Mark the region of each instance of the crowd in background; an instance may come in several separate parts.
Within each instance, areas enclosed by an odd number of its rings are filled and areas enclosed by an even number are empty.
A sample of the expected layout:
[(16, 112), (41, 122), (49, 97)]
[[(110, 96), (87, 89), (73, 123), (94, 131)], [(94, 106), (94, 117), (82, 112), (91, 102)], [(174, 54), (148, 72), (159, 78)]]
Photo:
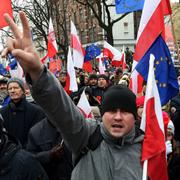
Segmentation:
[[(25, 82), (17, 78), (13, 78), (1, 77), (0, 82), (0, 99), (1, 107), (0, 111), (3, 121), (3, 125), (10, 136), (16, 139), (15, 144), (22, 147), (24, 151), (28, 151), (33, 154), (37, 161), (40, 163), (47, 174), (50, 180), (66, 180), (70, 179), (73, 166), (71, 152), (65, 144), (61, 136), (60, 132), (58, 132), (55, 126), (49, 121), (47, 116), (37, 104), (32, 97), (29, 88)], [(86, 96), (92, 109), (93, 116), (97, 121), (101, 120), (101, 103), (104, 97), (104, 94), (110, 86), (121, 84), (128, 87), (130, 82), (130, 74), (128, 70), (122, 70), (122, 68), (112, 67), (110, 64), (104, 74), (99, 74), (98, 70), (95, 67), (93, 73), (90, 74), (80, 69), (76, 69), (76, 74), (78, 86), (78, 92), (72, 92), (66, 89), (67, 75), (66, 69), (59, 72), (57, 77), (60, 83), (76, 105), (79, 101), (82, 92), (85, 91)], [(179, 123), (180, 115), (180, 96), (179, 93), (176, 97), (172, 98), (170, 102), (165, 106), (163, 108), (163, 117), (165, 126), (166, 138), (167, 158), (169, 170), (169, 179), (176, 179), (179, 177), (180, 161), (180, 121)], [(141, 118), (143, 109), (146, 84), (144, 83), (142, 94), (138, 95), (136, 102), (137, 106), (137, 114), (136, 125), (140, 127)], [(6, 164), (2, 164), (2, 153), (0, 153), (0, 167), (2, 168), (0, 171), (0, 179), (7, 170)], [(45, 175), (42, 179), (46, 179)]]

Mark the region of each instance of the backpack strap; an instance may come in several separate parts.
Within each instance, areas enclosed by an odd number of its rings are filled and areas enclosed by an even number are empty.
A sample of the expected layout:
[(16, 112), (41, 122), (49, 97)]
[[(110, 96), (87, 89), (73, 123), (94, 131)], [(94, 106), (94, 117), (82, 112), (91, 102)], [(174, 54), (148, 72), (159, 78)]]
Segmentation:
[(93, 133), (89, 138), (88, 143), (85, 147), (82, 148), (80, 153), (78, 157), (77, 157), (75, 161), (74, 166), (75, 167), (83, 156), (88, 153), (89, 150), (92, 150), (93, 151), (99, 146), (103, 139), (103, 137), (100, 131), (100, 125), (98, 125)]

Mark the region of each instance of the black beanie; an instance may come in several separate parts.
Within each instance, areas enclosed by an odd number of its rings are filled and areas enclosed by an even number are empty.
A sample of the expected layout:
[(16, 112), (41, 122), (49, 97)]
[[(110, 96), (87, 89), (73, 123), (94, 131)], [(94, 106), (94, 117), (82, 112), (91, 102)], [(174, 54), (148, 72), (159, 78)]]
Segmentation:
[(134, 93), (127, 87), (123, 85), (116, 85), (112, 86), (105, 92), (104, 97), (102, 101), (101, 111), (102, 115), (106, 112), (113, 110), (115, 110), (119, 108), (128, 112), (132, 113), (136, 120), (137, 112), (136, 101), (136, 97)]
[(94, 79), (98, 79), (97, 75), (95, 74), (90, 74), (89, 76), (89, 80)]
[(109, 80), (108, 76), (107, 76), (104, 74), (100, 74), (98, 77), (98, 79), (101, 78), (105, 79), (107, 82)]

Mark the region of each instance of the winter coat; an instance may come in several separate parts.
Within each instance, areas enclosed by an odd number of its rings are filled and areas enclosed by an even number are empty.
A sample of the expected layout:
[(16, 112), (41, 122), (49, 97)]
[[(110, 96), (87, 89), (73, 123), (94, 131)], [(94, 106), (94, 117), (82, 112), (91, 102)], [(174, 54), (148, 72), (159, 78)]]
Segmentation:
[(3, 148), (0, 152), (0, 180), (48, 180), (48, 178), (44, 170), (41, 166), (39, 162), (29, 153), (21, 149), (21, 145), (16, 141), (13, 139), (9, 139), (5, 146)]
[(67, 148), (63, 142), (63, 144), (62, 149), (63, 147), (63, 152), (62, 156), (57, 159), (51, 159), (50, 157), (51, 149), (58, 144), (60, 144), (62, 140), (60, 133), (48, 122), (47, 118), (45, 118), (30, 129), (28, 138), (27, 149), (28, 151), (32, 152), (42, 165), (46, 171), (50, 180), (70, 180), (72, 169), (72, 163), (71, 154), (69, 150)]
[[(132, 129), (131, 132), (122, 138), (116, 139), (111, 136), (104, 127), (101, 123), (101, 131), (103, 138), (102, 142), (100, 144), (94, 151), (90, 150), (80, 160), (73, 170), (71, 180), (76, 180), (138, 180), (142, 178), (142, 166), (140, 161), (141, 153), (141, 143), (143, 139), (143, 135), (136, 136), (135, 128)], [(73, 154), (73, 160), (77, 159), (81, 151), (88, 143), (89, 137), (95, 130), (98, 124), (98, 121), (89, 120), (85, 120), (78, 110), (74, 104), (66, 94), (63, 89), (55, 78), (44, 68), (44, 71), (41, 75), (38, 81), (34, 82), (32, 88), (33, 92), (33, 96), (38, 103), (43, 107), (49, 118), (52, 122), (59, 130), (63, 138), (68, 146), (71, 150)]]
[(92, 89), (92, 95), (98, 99), (100, 103), (101, 101), (102, 103), (102, 99), (103, 101), (105, 91), (109, 88), (108, 87), (104, 88), (102, 88), (97, 86), (95, 87), (90, 88)]
[(168, 165), (168, 168), (169, 180), (179, 180), (180, 178), (180, 156), (179, 154), (174, 156), (173, 156)]
[(175, 129), (175, 133), (174, 137), (177, 142), (178, 140), (178, 144), (180, 144), (180, 130), (179, 132), (180, 126), (180, 109), (178, 109), (175, 113), (173, 119), (172, 119)]
[(7, 131), (12, 135), (18, 139), (22, 145), (24, 147), (27, 142), (27, 138), (29, 130), (32, 126), (41, 120), (42, 120), (45, 115), (44, 114), (41, 108), (34, 104), (30, 103), (24, 98), (21, 101), (16, 104), (15, 104), (11, 101), (8, 105), (0, 109), (0, 113), (2, 114), (4, 121), (4, 125)]

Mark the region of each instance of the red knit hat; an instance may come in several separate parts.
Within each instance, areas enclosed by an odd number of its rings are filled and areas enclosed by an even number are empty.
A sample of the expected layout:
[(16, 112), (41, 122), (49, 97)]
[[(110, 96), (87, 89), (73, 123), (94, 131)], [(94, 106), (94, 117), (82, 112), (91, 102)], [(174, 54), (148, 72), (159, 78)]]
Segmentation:
[(163, 116), (164, 127), (165, 135), (166, 133), (168, 124), (170, 120), (169, 116), (167, 112), (164, 111), (162, 112)]

